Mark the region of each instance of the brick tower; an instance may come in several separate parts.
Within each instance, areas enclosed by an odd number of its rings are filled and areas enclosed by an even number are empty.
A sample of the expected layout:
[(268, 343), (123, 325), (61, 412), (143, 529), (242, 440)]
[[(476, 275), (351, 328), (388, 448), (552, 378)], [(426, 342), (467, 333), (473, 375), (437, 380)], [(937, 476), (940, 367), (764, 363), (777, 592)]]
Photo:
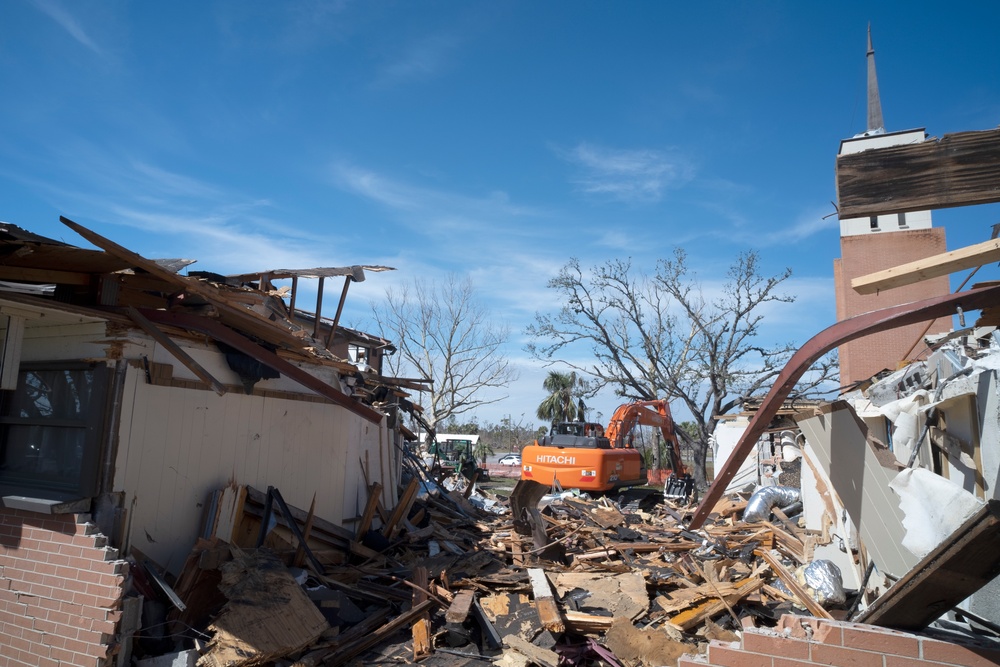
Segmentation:
[[(864, 313), (948, 293), (950, 288), (947, 275), (870, 295), (857, 294), (850, 286), (853, 278), (946, 252), (945, 229), (932, 227), (930, 210), (840, 220), (841, 258), (834, 260), (836, 306), (838, 321)], [(948, 319), (939, 319), (929, 323), (923, 323), (867, 336), (841, 346), (839, 352), (841, 386), (847, 386), (867, 379), (885, 369), (894, 370), (904, 362), (926, 356), (923, 335), (950, 331), (952, 325)], [(922, 142), (927, 138), (923, 128), (893, 132), (885, 132), (876, 74), (874, 54), (869, 25), (867, 54), (868, 98), (867, 131), (841, 142), (838, 155), (860, 152), (869, 149)]]

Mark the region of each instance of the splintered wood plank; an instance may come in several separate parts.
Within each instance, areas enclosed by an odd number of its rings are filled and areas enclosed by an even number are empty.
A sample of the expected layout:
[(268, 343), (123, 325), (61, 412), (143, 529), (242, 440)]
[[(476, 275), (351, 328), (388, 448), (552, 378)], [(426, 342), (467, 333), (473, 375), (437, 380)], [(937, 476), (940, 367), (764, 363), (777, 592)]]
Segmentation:
[(770, 528), (775, 540), (777, 546), (792, 558), (799, 564), (805, 564), (804, 555), (805, 548), (803, 543), (797, 536), (785, 531), (784, 529), (770, 522), (764, 522)]
[(528, 574), (532, 589), (536, 611), (544, 629), (554, 632), (565, 632), (565, 623), (562, 617), (556, 601), (553, 596), (552, 590), (544, 571), (540, 568), (528, 568)]
[(572, 632), (583, 634), (600, 634), (606, 632), (611, 628), (615, 621), (615, 617), (603, 616), (570, 610), (564, 611), (565, 622), (568, 630)]
[(382, 487), (382, 483), (376, 482), (371, 485), (369, 495), (364, 512), (357, 526), (355, 535), (357, 539), (363, 539), (370, 529), (376, 511), (379, 504)]
[(520, 536), (515, 533), (511, 533), (511, 543), (512, 560), (514, 565), (520, 567), (524, 566), (524, 560), (522, 548), (520, 541)]
[(419, 483), (416, 477), (412, 477), (400, 500), (397, 504), (386, 525), (383, 529), (383, 534), (387, 539), (391, 539), (393, 534), (401, 520), (407, 515), (418, 491)]
[[(432, 653), (433, 649), (431, 637), (430, 617), (429, 612), (425, 612), (414, 620), (412, 627), (413, 651), (413, 657), (415, 662), (427, 657)], [(429, 580), (427, 567), (422, 566), (415, 566), (412, 577), (414, 586), (412, 597), (413, 606), (416, 607), (428, 599), (426, 592)]]
[(839, 218), (844, 219), (990, 203), (1000, 201), (1000, 129), (949, 134), (938, 140), (874, 149), (838, 156), (836, 160), (836, 180)]
[(460, 624), (464, 622), (470, 612), (475, 596), (474, 590), (465, 589), (458, 592), (455, 596), (445, 616), (447, 622)]
[(559, 656), (554, 651), (536, 646), (516, 635), (509, 635), (504, 638), (504, 642), (508, 647), (521, 654), (532, 663), (540, 665), (544, 667), (558, 667), (559, 661)]
[(686, 631), (702, 623), (706, 620), (726, 610), (764, 585), (764, 581), (757, 577), (751, 577), (735, 584), (735, 592), (724, 594), (719, 598), (707, 600), (693, 607), (670, 618), (670, 623)]

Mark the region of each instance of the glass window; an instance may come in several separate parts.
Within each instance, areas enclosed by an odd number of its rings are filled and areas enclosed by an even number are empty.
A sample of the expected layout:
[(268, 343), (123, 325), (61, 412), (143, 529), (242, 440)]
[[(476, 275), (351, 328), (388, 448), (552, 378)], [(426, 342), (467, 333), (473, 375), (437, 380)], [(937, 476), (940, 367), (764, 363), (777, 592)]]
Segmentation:
[(107, 369), (102, 365), (64, 364), (60, 366), (23, 367), (19, 373), (17, 390), (2, 392), (0, 403), (0, 484), (4, 489), (17, 488), (20, 495), (28, 495), (34, 490), (55, 491), (58, 497), (86, 497), (95, 493), (97, 486), (96, 472), (102, 438), (107, 394)]

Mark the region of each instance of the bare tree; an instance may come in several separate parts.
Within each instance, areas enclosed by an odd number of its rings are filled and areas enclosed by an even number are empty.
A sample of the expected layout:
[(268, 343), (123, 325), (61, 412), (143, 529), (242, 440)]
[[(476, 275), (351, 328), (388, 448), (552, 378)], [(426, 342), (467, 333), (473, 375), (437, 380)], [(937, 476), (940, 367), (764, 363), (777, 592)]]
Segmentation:
[(506, 396), (488, 397), (484, 390), (504, 388), (518, 376), (503, 352), (510, 333), (507, 327), (492, 320), (486, 310), (476, 298), (471, 279), (450, 276), (441, 284), (417, 280), (396, 290), (388, 289), (384, 303), (372, 304), (373, 315), (383, 337), (393, 341), (399, 351), (388, 359), (389, 371), (398, 376), (416, 376), (430, 384), (430, 402), (424, 404), (424, 419), (432, 426), (485, 405), (503, 400)]
[[(742, 253), (728, 270), (726, 283), (716, 295), (707, 299), (687, 264), (685, 251), (677, 248), (672, 258), (660, 260), (652, 277), (632, 268), (630, 260), (612, 260), (585, 273), (573, 258), (548, 285), (562, 294), (565, 303), (558, 313), (538, 315), (526, 333), (534, 339), (527, 348), (537, 359), (557, 360), (592, 377), (592, 394), (604, 387), (613, 387), (618, 395), (629, 400), (651, 400), (664, 397), (682, 403), (690, 412), (698, 435), (691, 444), (694, 454), (694, 477), (701, 486), (705, 483), (707, 446), (717, 424), (716, 418), (768, 387), (796, 348), (792, 343), (766, 347), (757, 342), (763, 307), (773, 303), (792, 303), (795, 298), (780, 293), (778, 287), (791, 275), (788, 269), (768, 278), (761, 275), (757, 252)], [(831, 380), (835, 365), (829, 359), (800, 391), (801, 395)], [(580, 344), (589, 346), (594, 363), (574, 364), (565, 357)]]

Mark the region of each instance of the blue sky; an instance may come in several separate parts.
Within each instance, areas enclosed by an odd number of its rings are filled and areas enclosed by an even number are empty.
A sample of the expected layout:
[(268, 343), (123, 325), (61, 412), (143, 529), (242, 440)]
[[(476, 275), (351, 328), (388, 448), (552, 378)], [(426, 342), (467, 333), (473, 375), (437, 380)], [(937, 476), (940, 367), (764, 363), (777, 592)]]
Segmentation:
[[(858, 2), (582, 2), (279, 2), (244, 0), (154, 3), (105, 0), (11, 0), (0, 4), (0, 219), (80, 246), (87, 244), (57, 222), (63, 214), (148, 257), (197, 258), (194, 269), (236, 274), (268, 268), (382, 264), (398, 268), (353, 287), (343, 322), (366, 329), (368, 303), (396, 281), (470, 274), (484, 300), (515, 332), (509, 352), (523, 372), (509, 399), (479, 414), (481, 420), (532, 418), (545, 371), (525, 357), (521, 333), (536, 311), (555, 305), (545, 282), (572, 256), (587, 266), (621, 256), (647, 268), (682, 245), (709, 288), (739, 251), (756, 248), (775, 272), (792, 267), (788, 288), (799, 300), (769, 317), (767, 336), (800, 342), (834, 321), (832, 261), (839, 253), (837, 221), (833, 214), (835, 154), (840, 140), (865, 130), (865, 27), (872, 22), (885, 122), (888, 131), (925, 127), (930, 135), (994, 128), (1000, 123), (1000, 3)], [(1000, 208), (993, 205), (936, 212), (935, 224), (947, 228), (949, 249), (987, 240)], [(594, 406), (606, 416), (616, 407), (609, 401)], [(994, 267), (979, 276), (997, 278)]]

